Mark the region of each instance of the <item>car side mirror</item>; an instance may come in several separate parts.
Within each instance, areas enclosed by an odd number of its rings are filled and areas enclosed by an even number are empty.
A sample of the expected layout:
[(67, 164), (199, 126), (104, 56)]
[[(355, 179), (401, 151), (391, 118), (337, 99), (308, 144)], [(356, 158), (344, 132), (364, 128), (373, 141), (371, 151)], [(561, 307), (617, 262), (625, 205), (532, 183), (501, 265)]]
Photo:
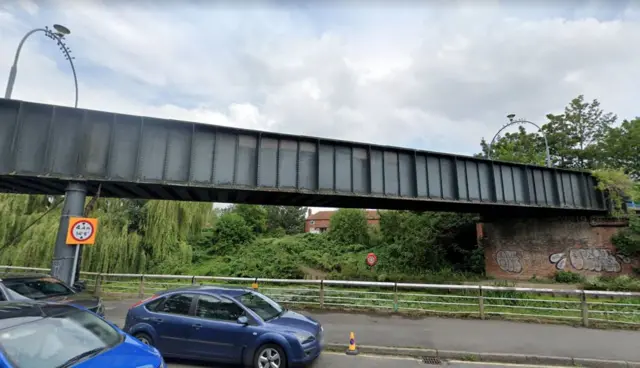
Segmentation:
[(77, 281), (79, 282), (74, 283), (72, 287), (76, 292), (81, 292), (85, 290), (86, 289), (86, 285), (84, 281)]
[(249, 321), (247, 317), (245, 316), (241, 316), (237, 318), (237, 323), (243, 325), (248, 325)]

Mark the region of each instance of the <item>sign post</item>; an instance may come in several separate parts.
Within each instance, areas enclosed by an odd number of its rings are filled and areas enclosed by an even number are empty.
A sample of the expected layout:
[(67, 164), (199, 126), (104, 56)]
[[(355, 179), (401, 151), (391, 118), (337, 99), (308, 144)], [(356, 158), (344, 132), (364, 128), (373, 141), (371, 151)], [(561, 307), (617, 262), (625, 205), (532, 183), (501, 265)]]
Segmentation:
[(94, 218), (74, 217), (69, 217), (69, 227), (67, 232), (66, 243), (68, 245), (75, 245), (75, 250), (72, 269), (71, 280), (72, 284), (75, 280), (76, 272), (78, 264), (80, 245), (94, 245), (97, 230), (98, 220)]

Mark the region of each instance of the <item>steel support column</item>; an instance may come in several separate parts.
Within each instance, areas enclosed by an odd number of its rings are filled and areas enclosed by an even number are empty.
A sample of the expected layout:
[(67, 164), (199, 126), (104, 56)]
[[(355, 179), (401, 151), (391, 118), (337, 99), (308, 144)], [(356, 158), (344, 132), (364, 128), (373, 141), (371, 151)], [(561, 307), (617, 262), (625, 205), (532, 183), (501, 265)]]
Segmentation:
[(87, 189), (85, 183), (75, 182), (70, 182), (67, 187), (65, 193), (65, 199), (56, 240), (53, 259), (51, 266), (51, 272), (52, 276), (56, 277), (71, 285), (73, 284), (72, 275), (73, 264), (76, 246), (70, 246), (66, 244), (66, 240), (70, 217), (82, 217), (83, 215)]

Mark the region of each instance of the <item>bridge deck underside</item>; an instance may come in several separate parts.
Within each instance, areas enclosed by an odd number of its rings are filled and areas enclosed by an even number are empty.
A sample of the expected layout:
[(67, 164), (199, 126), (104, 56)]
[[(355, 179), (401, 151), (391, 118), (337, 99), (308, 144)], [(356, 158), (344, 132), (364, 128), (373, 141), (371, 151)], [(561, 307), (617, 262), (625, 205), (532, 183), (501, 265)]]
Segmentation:
[(59, 194), (64, 192), (65, 183), (71, 180), (87, 181), (93, 190), (101, 183), (104, 196), (316, 206), (413, 209), (469, 212), (489, 212), (494, 211), (529, 212), (596, 213), (605, 211), (604, 198), (595, 188), (595, 179), (588, 173), (498, 162), (468, 157), (356, 143), (245, 130), (202, 124), (125, 115), (0, 99), (0, 190), (27, 193)]

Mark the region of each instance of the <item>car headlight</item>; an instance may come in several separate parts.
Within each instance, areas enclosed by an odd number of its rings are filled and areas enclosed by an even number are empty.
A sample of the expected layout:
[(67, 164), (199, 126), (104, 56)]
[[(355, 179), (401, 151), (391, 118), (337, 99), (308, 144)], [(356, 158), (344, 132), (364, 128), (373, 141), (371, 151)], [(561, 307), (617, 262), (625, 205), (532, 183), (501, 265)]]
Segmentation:
[(294, 334), (298, 341), (302, 344), (310, 342), (314, 340), (315, 339), (313, 335), (309, 333), (305, 332), (296, 332)]

